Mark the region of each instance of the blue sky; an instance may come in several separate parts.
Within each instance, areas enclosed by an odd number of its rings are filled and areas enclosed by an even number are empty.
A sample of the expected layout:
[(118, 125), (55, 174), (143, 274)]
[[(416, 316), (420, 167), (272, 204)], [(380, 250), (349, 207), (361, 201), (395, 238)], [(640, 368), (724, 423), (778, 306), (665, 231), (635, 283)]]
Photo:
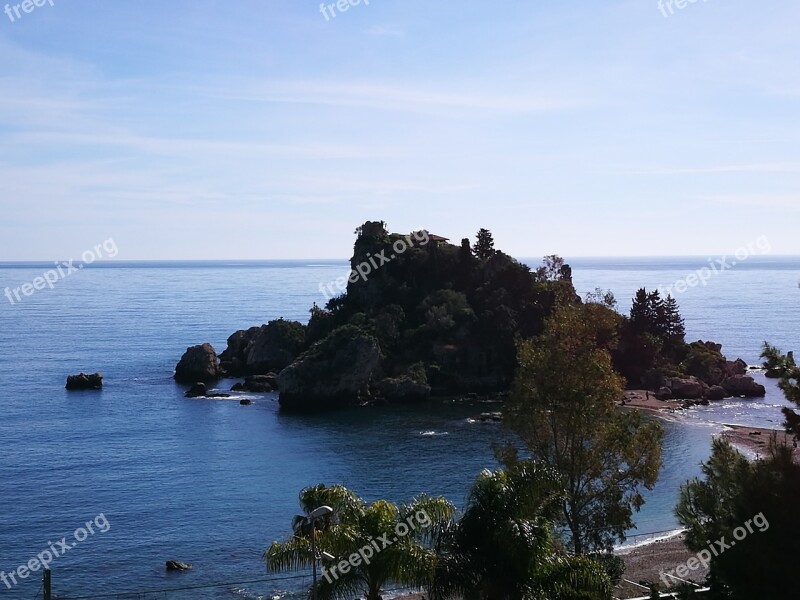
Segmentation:
[(317, 0), (144, 0), (135, 2), (54, 0), (16, 19), (0, 13), (0, 260), (46, 260), (76, 255), (113, 236), (121, 259), (337, 258), (350, 256), (354, 228), (365, 220), (384, 219), (395, 232), (423, 228), (458, 240), (485, 226), (493, 231), (498, 247), (516, 256), (722, 255), (766, 235), (775, 254), (800, 254), (800, 35), (800, 3), (790, 1), (698, 0), (664, 18), (655, 0), (454, 2), (371, 0), (325, 20)]

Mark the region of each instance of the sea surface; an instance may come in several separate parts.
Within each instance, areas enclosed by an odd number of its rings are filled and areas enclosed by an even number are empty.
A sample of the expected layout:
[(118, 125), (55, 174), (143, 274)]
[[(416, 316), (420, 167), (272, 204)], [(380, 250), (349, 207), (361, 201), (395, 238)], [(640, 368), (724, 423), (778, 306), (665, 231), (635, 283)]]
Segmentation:
[[(291, 416), (280, 414), (274, 394), (245, 394), (232, 400), (185, 399), (170, 375), (187, 346), (209, 341), (221, 352), (230, 333), (280, 317), (307, 321), (310, 305), (326, 302), (320, 288), (346, 272), (347, 261), (262, 261), (237, 263), (225, 262), (95, 263), (18, 302), (0, 296), (0, 412), (0, 571), (10, 573), (65, 537), (71, 548), (51, 564), (54, 594), (66, 598), (189, 587), (194, 589), (152, 595), (181, 598), (248, 598), (297, 597), (310, 580), (309, 574), (268, 574), (259, 558), (270, 542), (288, 535), (300, 488), (321, 482), (345, 484), (367, 499), (407, 500), (420, 493), (442, 494), (461, 506), (471, 482), (481, 469), (496, 467), (490, 445), (508, 438), (501, 426), (471, 422), (483, 406), (441, 406), (429, 409), (393, 408), (365, 409), (318, 416)], [(719, 341), (728, 356), (756, 363), (764, 339), (786, 349), (800, 350), (800, 258), (754, 257), (677, 296), (686, 322), (688, 338)], [(775, 427), (785, 402), (773, 382), (764, 380), (769, 395), (761, 401), (724, 401), (665, 420), (664, 468), (637, 521), (637, 533), (652, 534), (677, 527), (672, 511), (680, 484), (696, 475), (722, 422)], [(613, 290), (624, 312), (638, 287), (669, 286), (709, 263), (704, 258), (570, 259), (576, 287), (582, 294), (598, 287)], [(0, 290), (13, 289), (42, 275), (54, 263), (0, 263)], [(66, 374), (101, 371), (106, 381), (102, 392), (67, 393), (63, 388)], [(41, 582), (38, 572), (9, 589), (0, 581), (0, 598), (35, 598)], [(167, 574), (163, 563), (170, 558), (194, 564), (192, 572)], [(92, 520), (110, 527), (93, 527), (96, 532), (72, 534)], [(239, 406), (240, 397), (252, 398), (253, 406)]]

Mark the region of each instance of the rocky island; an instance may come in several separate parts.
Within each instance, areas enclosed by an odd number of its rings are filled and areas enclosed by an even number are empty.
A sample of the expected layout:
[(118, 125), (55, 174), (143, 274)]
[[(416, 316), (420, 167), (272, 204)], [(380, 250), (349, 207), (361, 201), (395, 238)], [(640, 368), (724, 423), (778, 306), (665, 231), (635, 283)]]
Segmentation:
[(746, 375), (747, 363), (725, 359), (718, 344), (710, 342), (686, 343), (683, 323), (674, 299), (641, 289), (637, 294), (629, 317), (616, 313), (614, 295), (599, 290), (581, 300), (573, 286), (571, 269), (559, 256), (548, 256), (536, 270), (495, 249), (490, 231), (481, 229), (474, 244), (465, 238), (457, 245), (424, 230), (405, 235), (389, 232), (383, 221), (372, 221), (357, 228), (350, 277), (340, 281), (343, 293), (330, 299), (323, 309), (314, 304), (308, 324), (281, 319), (233, 333), (219, 357), (210, 343), (188, 348), (175, 369), (175, 381), (190, 385), (234, 377), (246, 379), (234, 389), (267, 392), (276, 388), (282, 409), (299, 411), (320, 410), (379, 403), (406, 403), (469, 393), (496, 395), (509, 391), (517, 365), (516, 340), (537, 338), (556, 305), (591, 302), (602, 305), (614, 327), (602, 343), (613, 356), (615, 368), (632, 388), (651, 389), (659, 398), (706, 402), (733, 396), (763, 396), (766, 390)]

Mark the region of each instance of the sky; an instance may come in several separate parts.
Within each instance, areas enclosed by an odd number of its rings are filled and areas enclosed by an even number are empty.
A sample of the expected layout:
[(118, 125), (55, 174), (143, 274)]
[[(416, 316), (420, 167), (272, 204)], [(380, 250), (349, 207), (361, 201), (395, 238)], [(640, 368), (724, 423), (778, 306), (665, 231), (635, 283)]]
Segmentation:
[(658, 5), (658, 0), (478, 1), (364, 0), (342, 12), (311, 0), (37, 0), (42, 6), (0, 2), (0, 85), (0, 261), (49, 260), (75, 256), (112, 237), (120, 260), (346, 258), (351, 254), (355, 228), (366, 220), (383, 220), (397, 233), (424, 228), (457, 241), (485, 227), (493, 232), (497, 247), (514, 256), (609, 256), (724, 255), (766, 235), (774, 254), (800, 254), (800, 4), (794, 0), (700, 0)]

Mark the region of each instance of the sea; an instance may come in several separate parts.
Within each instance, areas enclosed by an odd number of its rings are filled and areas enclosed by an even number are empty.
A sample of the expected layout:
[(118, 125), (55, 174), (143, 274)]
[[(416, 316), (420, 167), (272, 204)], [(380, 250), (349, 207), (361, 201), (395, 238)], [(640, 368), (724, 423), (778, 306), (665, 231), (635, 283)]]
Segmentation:
[[(472, 482), (480, 470), (497, 468), (491, 445), (512, 439), (500, 424), (475, 422), (482, 405), (368, 408), (314, 416), (281, 414), (274, 394), (239, 394), (232, 400), (186, 399), (170, 375), (186, 347), (208, 341), (221, 352), (230, 333), (280, 317), (307, 322), (311, 305), (326, 303), (322, 289), (349, 270), (344, 259), (230, 262), (96, 262), (20, 299), (0, 296), (0, 576), (0, 598), (32, 599), (41, 596), (41, 570), (21, 579), (19, 567), (37, 569), (36, 557), (50, 551), (53, 595), (62, 598), (300, 598), (308, 588), (311, 572), (269, 573), (260, 558), (269, 544), (290, 534), (301, 488), (319, 483), (346, 485), (366, 500), (406, 501), (421, 493), (443, 495), (461, 507)], [(582, 295), (597, 288), (613, 291), (624, 313), (638, 288), (672, 287), (686, 321), (687, 339), (721, 342), (726, 355), (755, 364), (765, 339), (785, 350), (800, 350), (800, 257), (752, 256), (694, 286), (674, 286), (710, 263), (707, 258), (569, 258), (576, 287)], [(778, 428), (785, 400), (775, 384), (756, 371), (753, 375), (769, 389), (765, 399), (724, 401), (664, 418), (663, 469), (635, 523), (629, 542), (662, 535), (679, 527), (673, 510), (681, 484), (699, 475), (713, 436), (727, 423)], [(0, 263), (0, 292), (33, 282), (54, 263)], [(102, 371), (105, 385), (101, 392), (68, 392), (63, 388), (67, 374)], [(192, 563), (192, 571), (177, 573), (164, 570), (167, 559)], [(222, 381), (218, 389), (225, 392), (233, 382)], [(540, 260), (519, 259), (535, 267)], [(253, 405), (238, 404), (246, 396)]]

